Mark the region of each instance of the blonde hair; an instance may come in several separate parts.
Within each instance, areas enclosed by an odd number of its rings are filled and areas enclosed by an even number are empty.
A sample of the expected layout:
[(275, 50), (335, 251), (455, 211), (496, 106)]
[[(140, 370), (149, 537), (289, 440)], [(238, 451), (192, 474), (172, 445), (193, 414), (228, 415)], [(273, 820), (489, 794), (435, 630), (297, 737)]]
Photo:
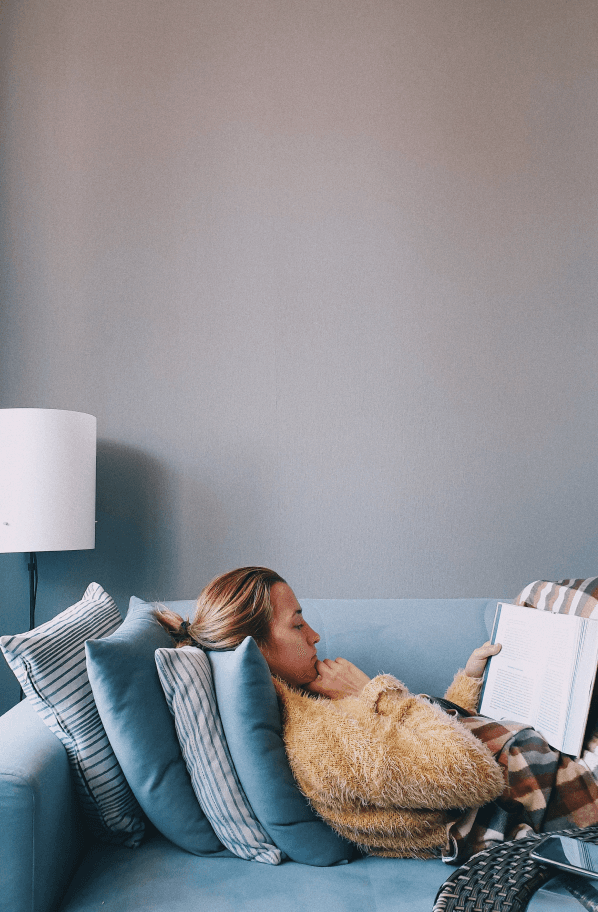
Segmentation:
[(191, 622), (185, 621), (176, 613), (166, 608), (159, 609), (156, 613), (157, 619), (170, 634), (178, 647), (192, 644), (207, 649), (221, 650), (234, 649), (248, 636), (252, 636), (260, 646), (267, 640), (273, 613), (270, 595), (272, 586), (277, 582), (285, 583), (284, 579), (273, 571), (263, 567), (244, 567), (221, 575), (210, 582), (202, 591), (197, 601), (194, 618)]

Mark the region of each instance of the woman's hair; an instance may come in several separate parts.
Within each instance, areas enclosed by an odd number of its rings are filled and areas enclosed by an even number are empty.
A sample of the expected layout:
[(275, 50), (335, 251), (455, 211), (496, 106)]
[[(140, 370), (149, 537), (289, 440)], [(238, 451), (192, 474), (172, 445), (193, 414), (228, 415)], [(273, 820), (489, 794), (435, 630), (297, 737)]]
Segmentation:
[(195, 615), (191, 622), (185, 621), (177, 614), (163, 607), (156, 612), (157, 619), (170, 634), (177, 646), (193, 645), (216, 650), (232, 649), (239, 645), (245, 637), (252, 636), (260, 646), (267, 640), (273, 612), (270, 596), (272, 586), (277, 582), (285, 583), (284, 579), (273, 571), (263, 567), (244, 567), (224, 574), (211, 581), (202, 591), (197, 601)]

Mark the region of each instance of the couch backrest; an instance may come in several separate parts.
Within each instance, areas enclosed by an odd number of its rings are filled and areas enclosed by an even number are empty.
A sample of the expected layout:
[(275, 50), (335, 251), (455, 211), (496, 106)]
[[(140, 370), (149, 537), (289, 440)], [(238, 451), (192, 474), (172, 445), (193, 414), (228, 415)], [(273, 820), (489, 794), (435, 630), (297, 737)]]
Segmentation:
[(499, 598), (489, 599), (450, 599), (342, 600), (300, 599), (304, 614), (310, 624), (321, 636), (318, 652), (320, 658), (341, 656), (353, 662), (371, 677), (381, 673), (393, 674), (406, 684), (412, 692), (442, 696), (459, 667), (463, 667), (472, 651), (488, 639), (487, 619), (492, 617)]
[[(317, 650), (321, 659), (341, 656), (353, 662), (371, 677), (383, 672), (395, 675), (415, 693), (425, 692), (435, 696), (442, 696), (459, 667), (463, 667), (472, 651), (488, 639), (497, 601), (509, 601), (509, 598), (457, 599), (317, 599), (299, 598), (306, 620), (320, 634), (321, 640)], [(195, 605), (193, 600), (163, 603), (183, 616), (192, 617)]]

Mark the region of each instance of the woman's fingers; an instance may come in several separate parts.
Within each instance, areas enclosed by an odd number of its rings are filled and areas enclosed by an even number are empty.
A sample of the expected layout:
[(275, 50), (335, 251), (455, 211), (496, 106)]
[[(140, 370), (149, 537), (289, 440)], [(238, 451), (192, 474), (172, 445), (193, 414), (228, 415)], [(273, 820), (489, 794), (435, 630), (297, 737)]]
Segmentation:
[(350, 662), (340, 657), (334, 660), (326, 659), (316, 662), (316, 669), (319, 677), (307, 687), (311, 691), (336, 699), (359, 694), (369, 679), (367, 675)]
[(501, 644), (493, 644), (488, 641), (473, 651), (465, 667), (465, 672), (468, 676), (476, 678), (481, 678), (484, 673), (488, 658), (498, 653), (502, 648)]
[(501, 644), (497, 643), (494, 644), (488, 641), (478, 648), (490, 655), (496, 654), (502, 648)]

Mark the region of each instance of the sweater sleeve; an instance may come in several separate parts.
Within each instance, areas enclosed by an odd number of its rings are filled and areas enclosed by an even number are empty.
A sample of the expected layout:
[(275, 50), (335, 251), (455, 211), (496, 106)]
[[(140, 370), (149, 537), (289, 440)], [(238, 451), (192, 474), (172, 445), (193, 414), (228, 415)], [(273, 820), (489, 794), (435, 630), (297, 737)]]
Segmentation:
[[(369, 733), (370, 743), (381, 751), (377, 760), (369, 768), (378, 770), (373, 780), (378, 779), (383, 768), (386, 781), (385, 798), (402, 807), (415, 808), (422, 807), (447, 808), (479, 806), (497, 797), (505, 789), (502, 773), (488, 749), (467, 731), (461, 723), (421, 697), (414, 696), (398, 681), (390, 676), (382, 675), (372, 680), (362, 693), (369, 711), (373, 711)], [(476, 682), (468, 678), (457, 693), (463, 702), (467, 697), (468, 681)], [(367, 799), (378, 803), (374, 790)], [(374, 707), (369, 701), (377, 693)]]
[(445, 693), (445, 698), (473, 713), (477, 712), (479, 700), (483, 682), (483, 678), (473, 678), (466, 675), (464, 670), (460, 669), (456, 674), (451, 684)]
[[(405, 699), (411, 695), (405, 685), (391, 675), (383, 674), (372, 679), (363, 689), (360, 699), (374, 711), (384, 714), (390, 700), (395, 704), (397, 700)], [(483, 680), (467, 676), (463, 670), (458, 670), (444, 697), (474, 714), (477, 710)]]
[(326, 804), (353, 802), (383, 807), (448, 809), (479, 806), (498, 796), (504, 788), (502, 774), (488, 749), (457, 721), (421, 697), (413, 696), (401, 682), (389, 675), (380, 675), (368, 683), (359, 696), (333, 701), (322, 698), (313, 699), (276, 681), (277, 691), (282, 701), (284, 738), (290, 765), (304, 794)]

